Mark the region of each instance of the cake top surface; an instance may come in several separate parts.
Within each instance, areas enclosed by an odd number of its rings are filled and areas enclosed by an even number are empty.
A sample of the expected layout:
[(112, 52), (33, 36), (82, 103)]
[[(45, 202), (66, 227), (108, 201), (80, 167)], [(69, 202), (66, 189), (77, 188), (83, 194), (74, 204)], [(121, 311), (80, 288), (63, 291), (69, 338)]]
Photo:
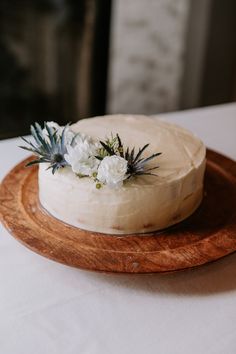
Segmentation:
[(159, 119), (140, 115), (129, 115), (117, 114), (91, 118), (81, 120), (71, 126), (71, 129), (75, 132), (81, 132), (102, 140), (114, 134), (118, 133), (125, 146), (134, 147), (137, 152), (139, 148), (148, 143), (150, 144), (144, 153), (144, 158), (154, 153), (159, 152), (163, 153), (158, 158), (158, 162), (154, 160), (150, 162), (150, 167), (158, 165), (159, 167), (156, 171), (158, 178), (154, 176), (144, 176), (140, 179), (140, 183), (144, 183), (149, 180), (153, 184), (157, 184), (170, 180), (177, 179), (193, 169), (198, 167), (202, 162), (205, 157), (205, 147), (201, 140), (192, 133), (185, 129), (177, 125), (165, 122)]

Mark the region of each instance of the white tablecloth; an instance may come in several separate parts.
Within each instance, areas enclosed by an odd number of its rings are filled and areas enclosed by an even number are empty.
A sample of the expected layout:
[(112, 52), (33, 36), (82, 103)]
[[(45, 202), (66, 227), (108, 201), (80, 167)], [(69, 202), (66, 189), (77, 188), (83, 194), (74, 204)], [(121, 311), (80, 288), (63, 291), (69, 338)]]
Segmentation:
[[(0, 354), (7, 354), (133, 354), (236, 354), (236, 254), (231, 255), (215, 263), (193, 270), (170, 275), (112, 275), (92, 273), (68, 267), (46, 259), (30, 251), (19, 243), (1, 226), (0, 233)], [(224, 153), (236, 160), (236, 103), (220, 106), (162, 115), (161, 117), (189, 128), (202, 138), (209, 147)], [(11, 139), (0, 142), (0, 178), (4, 176), (10, 168), (27, 155), (24, 151), (17, 148), (19, 139)]]

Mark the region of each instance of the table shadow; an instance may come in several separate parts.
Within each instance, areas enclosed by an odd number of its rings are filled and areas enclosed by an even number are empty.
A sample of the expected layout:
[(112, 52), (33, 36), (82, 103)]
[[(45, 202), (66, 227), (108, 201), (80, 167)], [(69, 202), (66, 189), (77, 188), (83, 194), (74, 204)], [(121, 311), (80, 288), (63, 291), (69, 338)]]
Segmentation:
[(123, 274), (101, 273), (88, 273), (88, 276), (96, 279), (104, 283), (104, 286), (113, 286), (129, 289), (136, 292), (139, 291), (154, 294), (161, 294), (165, 295), (170, 294), (181, 295), (185, 296), (192, 295), (205, 296), (220, 293), (228, 292), (236, 290), (236, 252), (215, 262), (204, 265), (203, 266), (177, 272), (160, 274)]

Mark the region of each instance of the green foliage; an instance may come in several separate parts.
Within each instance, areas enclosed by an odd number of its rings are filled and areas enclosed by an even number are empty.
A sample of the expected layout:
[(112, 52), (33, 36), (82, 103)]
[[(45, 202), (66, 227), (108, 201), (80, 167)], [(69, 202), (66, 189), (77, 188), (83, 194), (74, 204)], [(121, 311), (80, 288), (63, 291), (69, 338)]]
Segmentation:
[(102, 160), (105, 156), (109, 156), (116, 155), (121, 157), (128, 161), (128, 166), (127, 173), (129, 178), (136, 175), (156, 175), (150, 171), (152, 171), (158, 168), (160, 166), (151, 167), (153, 168), (148, 168), (147, 163), (162, 154), (160, 152), (153, 154), (146, 158), (142, 157), (144, 151), (148, 148), (149, 144), (144, 145), (143, 147), (139, 149), (137, 153), (135, 153), (135, 148), (129, 149), (129, 147), (125, 148), (124, 147), (118, 134), (116, 136), (106, 140), (106, 142), (100, 141), (102, 148), (100, 149), (99, 156), (95, 156), (99, 159)]

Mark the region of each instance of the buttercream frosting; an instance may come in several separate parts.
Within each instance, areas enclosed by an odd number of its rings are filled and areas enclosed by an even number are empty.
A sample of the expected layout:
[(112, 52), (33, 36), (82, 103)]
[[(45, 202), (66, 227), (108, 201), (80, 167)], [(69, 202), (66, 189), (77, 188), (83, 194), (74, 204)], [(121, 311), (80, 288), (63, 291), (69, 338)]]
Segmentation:
[(144, 153), (144, 157), (160, 151), (162, 154), (150, 162), (149, 167), (160, 166), (155, 172), (158, 176), (139, 176), (130, 178), (119, 188), (113, 189), (106, 185), (100, 189), (96, 189), (95, 184), (90, 178), (78, 178), (69, 167), (62, 168), (53, 175), (43, 163), (39, 167), (39, 197), (41, 205), (53, 216), (66, 223), (87, 230), (111, 234), (121, 234), (144, 233), (165, 228), (183, 220), (194, 212), (201, 202), (203, 193), (203, 183), (205, 167), (205, 146), (194, 134), (179, 126), (165, 122), (161, 120), (139, 115), (112, 115), (107, 116), (84, 119), (71, 126), (72, 131), (87, 134), (95, 138), (104, 139), (112, 134), (118, 133), (125, 146), (139, 148), (148, 143), (150, 144)]

